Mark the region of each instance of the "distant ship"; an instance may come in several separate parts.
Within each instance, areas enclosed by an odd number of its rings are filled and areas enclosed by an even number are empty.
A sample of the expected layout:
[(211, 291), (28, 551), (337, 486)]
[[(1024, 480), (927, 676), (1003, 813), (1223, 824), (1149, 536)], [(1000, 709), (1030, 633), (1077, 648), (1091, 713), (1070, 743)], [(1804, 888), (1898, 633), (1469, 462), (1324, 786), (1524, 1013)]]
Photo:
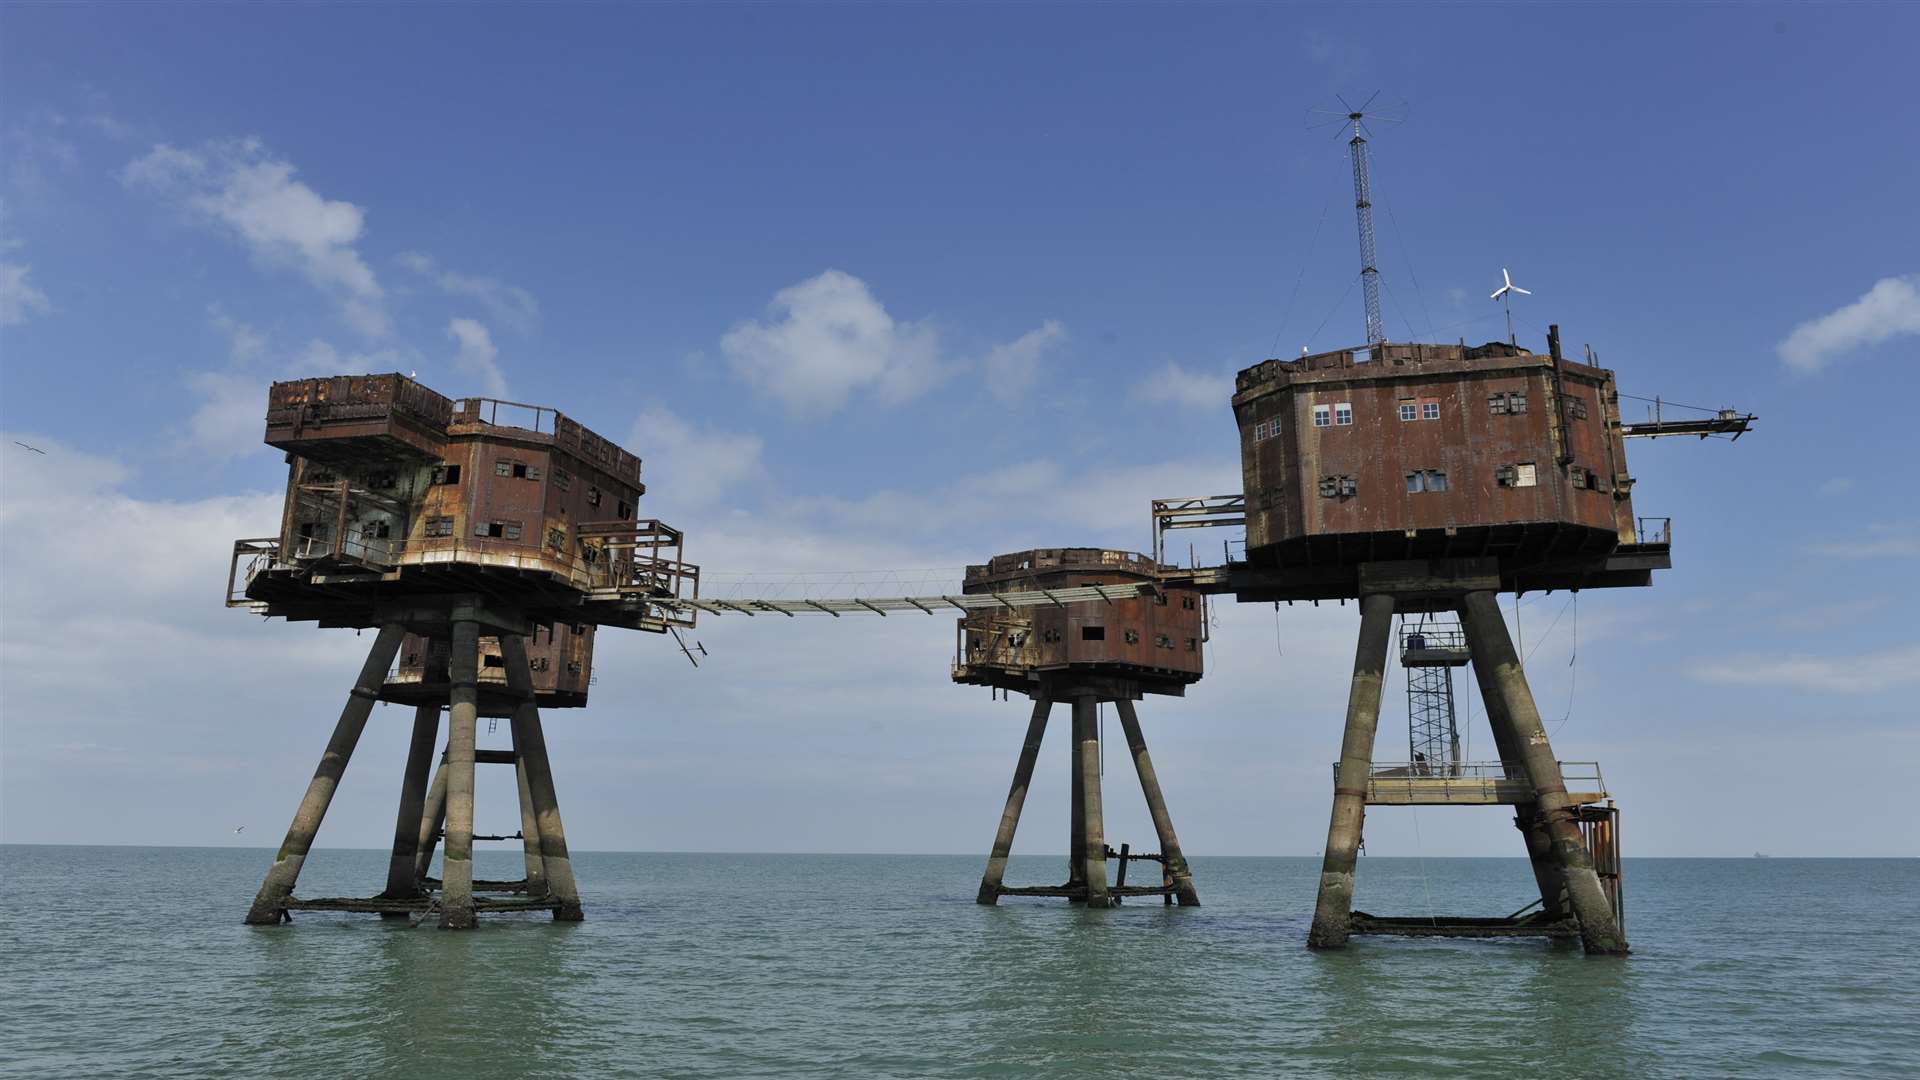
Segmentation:
[(1752, 856), (1757, 859), (1768, 859), (1772, 857), (1770, 854), (1755, 852)]

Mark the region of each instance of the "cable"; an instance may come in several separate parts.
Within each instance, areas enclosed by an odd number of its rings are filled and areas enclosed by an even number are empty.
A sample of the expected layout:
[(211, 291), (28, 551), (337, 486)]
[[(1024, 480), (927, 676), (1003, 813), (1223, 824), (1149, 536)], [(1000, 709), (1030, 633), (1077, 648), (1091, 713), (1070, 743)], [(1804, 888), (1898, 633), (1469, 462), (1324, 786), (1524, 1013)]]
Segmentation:
[(1429, 333), (1437, 339), (1437, 333), (1433, 324), (1430, 311), (1427, 306), (1404, 241), (1404, 235), (1399, 225), (1391, 203), (1387, 203), (1386, 206), (1396, 234), (1396, 238), (1402, 249), (1403, 261), (1407, 268), (1429, 328)]
[(1314, 249), (1317, 245), (1317, 239), (1332, 204), (1333, 200), (1329, 198), (1324, 205), (1306, 254), (1302, 260), (1299, 271), (1285, 307), (1282, 318), (1277, 328), (1269, 353), (1277, 353), (1279, 340), (1289, 320)]
[(1359, 281), (1359, 276), (1355, 275), (1350, 281), (1348, 287), (1336, 302), (1313, 333), (1305, 343), (1307, 347), (1311, 347), (1312, 342), (1324, 328), (1333, 315), (1345, 301)]

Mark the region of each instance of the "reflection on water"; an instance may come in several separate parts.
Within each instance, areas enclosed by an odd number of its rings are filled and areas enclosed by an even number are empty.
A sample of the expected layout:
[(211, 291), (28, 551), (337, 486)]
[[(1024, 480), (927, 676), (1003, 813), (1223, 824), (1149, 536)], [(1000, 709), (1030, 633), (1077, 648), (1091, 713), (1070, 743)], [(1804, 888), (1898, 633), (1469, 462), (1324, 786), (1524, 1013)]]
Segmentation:
[[(309, 1077), (734, 1076), (1639, 1076), (1885, 1074), (1914, 1070), (1920, 951), (1911, 932), (1920, 883), (1915, 862), (1656, 861), (1635, 863), (1635, 955), (1590, 961), (1575, 946), (1544, 942), (1359, 939), (1345, 952), (1314, 954), (1303, 947), (1318, 862), (1311, 859), (1195, 859), (1206, 907), (1187, 909), (1136, 902), (1108, 912), (1019, 897), (990, 908), (971, 903), (981, 859), (581, 854), (588, 922), (559, 926), (540, 916), (493, 917), (466, 935), (359, 915), (300, 913), (293, 927), (245, 928), (238, 922), (270, 854), (235, 850), (0, 848), (0, 988), (11, 1014), (0, 1034), (0, 1076)], [(1524, 860), (1366, 860), (1360, 896), (1368, 911), (1500, 912), (1531, 883)], [(383, 875), (379, 852), (316, 852), (305, 891), (347, 895)], [(1057, 877), (1059, 858), (1015, 858), (1010, 880)], [(75, 918), (74, 898), (119, 897), (109, 917)], [(482, 853), (482, 872), (510, 877), (517, 853)], [(1828, 918), (1838, 896), (1848, 900), (1845, 928)]]

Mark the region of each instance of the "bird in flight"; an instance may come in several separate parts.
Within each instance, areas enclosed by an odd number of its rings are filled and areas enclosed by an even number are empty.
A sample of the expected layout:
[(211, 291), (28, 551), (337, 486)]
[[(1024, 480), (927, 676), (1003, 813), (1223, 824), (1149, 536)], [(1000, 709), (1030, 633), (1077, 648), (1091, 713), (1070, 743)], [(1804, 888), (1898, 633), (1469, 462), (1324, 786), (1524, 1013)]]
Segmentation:
[(245, 828), (245, 824), (241, 824), (243, 825), (238, 826), (233, 829), (233, 833), (237, 835), (243, 832)]
[(14, 439), (14, 445), (19, 446), (41, 455), (45, 456), (47, 451)]

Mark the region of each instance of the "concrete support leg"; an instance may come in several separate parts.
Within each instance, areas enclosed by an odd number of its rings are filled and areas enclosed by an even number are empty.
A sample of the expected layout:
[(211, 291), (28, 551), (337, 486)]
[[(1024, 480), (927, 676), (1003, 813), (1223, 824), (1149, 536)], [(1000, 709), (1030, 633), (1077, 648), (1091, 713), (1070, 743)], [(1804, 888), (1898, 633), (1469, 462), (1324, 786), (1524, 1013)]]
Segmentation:
[(1082, 825), (1080, 848), (1084, 858), (1085, 901), (1089, 907), (1108, 907), (1113, 905), (1108, 887), (1100, 771), (1101, 757), (1097, 716), (1098, 699), (1083, 696), (1073, 699), (1075, 751), (1079, 766), (1080, 785), (1080, 810), (1078, 815)]
[(252, 925), (273, 925), (285, 919), (284, 901), (291, 896), (305, 859), (360, 736), (405, 633), (403, 626), (395, 624), (382, 627), (371, 649), (272, 866), (244, 921)]
[[(1565, 898), (1565, 878), (1553, 853), (1551, 841), (1536, 804), (1530, 802), (1515, 805), (1515, 824), (1523, 836), (1534, 876), (1541, 895), (1544, 916), (1556, 920), (1566, 917), (1569, 911)], [(1504, 699), (1487, 665), (1476, 662), (1472, 665), (1487, 713), (1499, 757), (1511, 775), (1524, 775), (1522, 756), (1511, 740), (1512, 723)]]
[(1491, 591), (1468, 592), (1462, 607), (1463, 624), (1473, 665), (1486, 668), (1504, 710), (1508, 738), (1521, 759), (1535, 793), (1539, 816), (1563, 875), (1568, 903), (1580, 924), (1583, 943), (1589, 954), (1623, 954), (1629, 950), (1586, 848), (1561, 773), (1505, 623)]
[(475, 749), (478, 711), (478, 625), (467, 609), (455, 608), (451, 635), (449, 733), (446, 767), (446, 818), (440, 925), (444, 929), (469, 929), (476, 923), (473, 889), (473, 836)]
[(420, 820), (417, 824), (419, 838), (415, 861), (416, 879), (424, 882), (428, 878), (432, 859), (445, 823), (447, 780), (446, 756), (443, 752), (439, 765), (434, 772)]
[(996, 904), (1003, 882), (1005, 869), (1044, 736), (1052, 705), (1048, 697), (1041, 695), (1035, 699), (1030, 721), (989, 859), (976, 899), (979, 904), (990, 905)]
[(541, 854), (537, 818), (534, 810), (524, 762), (516, 754), (515, 771), (519, 799), (526, 882), (526, 894), (530, 897), (544, 896), (547, 890), (543, 858)]
[[(1086, 883), (1087, 853), (1085, 846), (1086, 835), (1084, 773), (1081, 760), (1081, 731), (1078, 698), (1070, 701), (1070, 733), (1067, 756), (1070, 774), (1069, 793), (1069, 831), (1067, 888), (1083, 888)], [(1071, 902), (1078, 903), (1082, 900), (1077, 896)]]
[(1138, 776), (1158, 837), (1167, 870), (1171, 877), (1179, 903), (1183, 906), (1198, 906), (1200, 901), (1171, 820), (1144, 738), (1133, 703), (1128, 700), (1118, 700), (1116, 705)]
[(438, 736), (440, 705), (417, 706), (402, 784), (387, 884), (381, 896), (390, 899), (412, 898), (422, 894), (419, 877), (416, 873), (420, 820), (423, 815)]
[(1357, 854), (1363, 831), (1365, 799), (1375, 738), (1394, 603), (1392, 595), (1375, 593), (1361, 597), (1361, 622), (1331, 816), (1315, 910), (1308, 940), (1310, 948), (1343, 948), (1348, 939)]
[(529, 795), (532, 802), (549, 896), (558, 904), (554, 911), (555, 921), (581, 921), (583, 914), (570, 860), (541, 722), (536, 706), (523, 638), (517, 635), (501, 635), (500, 640), (509, 688), (521, 697), (512, 719), (513, 742), (527, 778)]

